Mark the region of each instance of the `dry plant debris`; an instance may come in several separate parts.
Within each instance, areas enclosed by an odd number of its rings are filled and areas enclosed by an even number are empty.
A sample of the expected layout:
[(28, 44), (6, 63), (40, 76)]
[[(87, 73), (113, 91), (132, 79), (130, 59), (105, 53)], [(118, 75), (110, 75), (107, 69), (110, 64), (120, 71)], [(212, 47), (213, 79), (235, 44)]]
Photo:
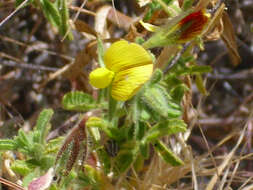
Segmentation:
[(96, 190), (100, 189), (175, 190), (185, 189), (204, 190), (248, 190), (253, 189), (253, 156), (252, 152), (253, 128), (253, 54), (253, 2), (249, 0), (236, 1), (232, 0), (89, 0), (1, 0), (0, 5), (0, 168), (0, 189), (47, 189), (54, 190), (89, 189)]

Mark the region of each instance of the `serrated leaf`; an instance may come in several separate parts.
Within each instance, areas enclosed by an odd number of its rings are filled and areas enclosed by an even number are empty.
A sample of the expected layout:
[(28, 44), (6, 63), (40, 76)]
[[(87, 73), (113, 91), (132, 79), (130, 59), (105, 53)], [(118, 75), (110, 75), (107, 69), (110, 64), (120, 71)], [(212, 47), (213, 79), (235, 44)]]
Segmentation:
[(82, 111), (86, 111), (90, 109), (96, 108), (97, 106), (95, 103), (94, 99), (90, 95), (79, 91), (74, 91), (76, 92), (70, 92), (64, 95), (62, 102), (62, 104), (63, 108), (67, 110)]
[(122, 173), (127, 170), (130, 166), (135, 160), (137, 156), (138, 152), (139, 146), (138, 147), (135, 141), (129, 141), (127, 142), (121, 146), (120, 145), (120, 150), (116, 158), (115, 159), (115, 167), (114, 169), (116, 173)]
[(166, 96), (164, 96), (164, 92), (163, 94), (160, 89), (153, 87), (148, 87), (150, 88), (146, 88), (144, 93), (143, 93), (142, 97), (141, 97), (145, 105), (149, 108), (155, 112), (159, 115), (163, 117), (167, 117), (168, 115), (168, 100)]
[(159, 140), (157, 139), (163, 136), (166, 136), (174, 134), (181, 132), (185, 132), (187, 130), (186, 125), (183, 120), (177, 119), (172, 119), (165, 121), (157, 124), (148, 131), (147, 132), (145, 137), (145, 141), (148, 142), (154, 141), (155, 140)]
[(153, 74), (150, 80), (150, 83), (151, 85), (157, 83), (161, 80), (163, 76), (163, 72), (159, 69), (156, 69)]
[(145, 106), (143, 107), (147, 107), (149, 109), (146, 111), (150, 111), (154, 114), (151, 116), (155, 119), (158, 117), (156, 116), (160, 116), (167, 119), (170, 118), (176, 118), (180, 116), (181, 114), (181, 108), (178, 104), (174, 103), (166, 90), (161, 86), (157, 84), (155, 84), (148, 88), (147, 87), (141, 97), (142, 103)]
[(37, 143), (33, 143), (32, 147), (33, 146), (30, 150), (30, 156), (36, 159), (36, 160), (40, 160), (40, 159), (42, 156), (44, 152), (44, 146), (41, 144)]
[(0, 139), (0, 150), (15, 150), (16, 148), (16, 144), (14, 140), (8, 139)]
[(168, 103), (168, 119), (171, 118), (176, 118), (180, 116), (181, 116), (182, 113), (181, 108), (180, 106), (171, 100), (169, 100)]
[(166, 162), (172, 165), (173, 166), (179, 166), (184, 164), (182, 160), (175, 155), (169, 148), (167, 148), (165, 144), (160, 141), (157, 141), (153, 143), (154, 148), (162, 159)]
[(181, 102), (185, 92), (186, 90), (187, 92), (188, 88), (185, 84), (179, 84), (181, 85), (176, 85), (170, 92), (170, 94), (173, 100), (179, 104)]
[[(88, 128), (90, 130), (89, 128), (91, 128), (95, 127), (103, 131), (108, 137), (113, 139), (118, 140), (122, 138), (122, 136), (119, 129), (111, 126), (110, 127), (110, 123), (105, 120), (102, 119), (97, 117), (90, 117), (86, 123), (86, 125)], [(89, 131), (95, 140), (99, 140), (100, 139), (100, 135), (95, 133), (98, 133), (98, 131)]]
[[(40, 114), (37, 120), (35, 128), (35, 132), (40, 132), (36, 134), (34, 134), (34, 138), (35, 142), (44, 144), (45, 143), (45, 139), (47, 134), (47, 127), (52, 117), (54, 112), (53, 111), (52, 109), (44, 109)], [(35, 137), (36, 136), (38, 137)]]
[(48, 154), (53, 153), (57, 153), (57, 152), (62, 144), (63, 141), (65, 137), (61, 136), (60, 137), (50, 140), (46, 145), (45, 149), (45, 153)]
[(19, 175), (24, 176), (30, 173), (34, 168), (34, 166), (30, 164), (23, 160), (16, 160), (12, 163), (11, 168), (15, 173), (21, 174)]
[(32, 141), (28, 133), (27, 135), (21, 128), (18, 132), (18, 136), (13, 140), (15, 140), (18, 147), (16, 148), (21, 149), (30, 149), (32, 146)]

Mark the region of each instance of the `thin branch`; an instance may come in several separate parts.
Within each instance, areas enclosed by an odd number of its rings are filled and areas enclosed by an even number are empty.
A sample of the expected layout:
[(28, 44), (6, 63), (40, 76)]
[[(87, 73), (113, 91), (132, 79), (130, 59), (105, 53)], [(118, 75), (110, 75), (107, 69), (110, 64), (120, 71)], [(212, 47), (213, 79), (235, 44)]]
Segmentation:
[[(81, 12), (81, 11), (85, 5), (88, 0), (84, 0), (80, 7), (79, 8), (79, 9), (75, 16), (74, 15), (73, 23), (75, 23), (75, 22), (79, 16)], [(70, 26), (61, 40), (62, 41), (64, 41), (65, 37), (66, 38), (70, 31)]]
[(12, 182), (1, 177), (0, 178), (0, 183), (4, 184), (15, 189), (16, 190), (24, 190), (26, 189), (21, 186)]
[(3, 20), (0, 22), (0, 27), (8, 20), (20, 9), (30, 0), (26, 0), (24, 1), (10, 14)]
[(69, 6), (70, 9), (75, 11), (79, 11), (81, 13), (87, 14), (92, 16), (96, 16), (96, 13), (86, 9), (81, 8), (83, 9), (80, 9), (80, 7), (72, 6), (73, 5)]
[(9, 59), (11, 61), (4, 62), (3, 60), (0, 64), (3, 65), (13, 67), (15, 67), (29, 69), (35, 70), (50, 71), (54, 71), (54, 72), (58, 70), (57, 68), (49, 67), (38, 65), (30, 64), (23, 62), (23, 61), (12, 56), (2, 52), (0, 52), (0, 57)]
[[(47, 49), (33, 48), (34, 51), (44, 52), (50, 54), (48, 55), (52, 55), (60, 57), (67, 60), (71, 61), (75, 60), (72, 57), (62, 54), (48, 50)], [(6, 36), (0, 35), (0, 39), (1, 39), (5, 41), (13, 43), (23, 47), (30, 47), (34, 45), (29, 45), (17, 40), (10, 38)]]
[(191, 44), (189, 43), (185, 45), (184, 45), (182, 50), (179, 52), (177, 54), (168, 65), (164, 70), (165, 71), (163, 71), (165, 75), (178, 61), (182, 55), (186, 50), (189, 46)]

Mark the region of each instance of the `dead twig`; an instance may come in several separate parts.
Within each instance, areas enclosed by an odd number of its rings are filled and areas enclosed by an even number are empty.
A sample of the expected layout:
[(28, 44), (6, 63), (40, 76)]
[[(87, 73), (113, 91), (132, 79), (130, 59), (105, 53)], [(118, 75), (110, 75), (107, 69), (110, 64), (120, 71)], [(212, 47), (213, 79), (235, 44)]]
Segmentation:
[(9, 61), (2, 61), (1, 64), (6, 66), (22, 68), (35, 70), (44, 71), (55, 71), (59, 70), (57, 68), (49, 67), (38, 65), (37, 65), (26, 63), (23, 61), (8, 54), (1, 52), (0, 53), (0, 57), (9, 59)]

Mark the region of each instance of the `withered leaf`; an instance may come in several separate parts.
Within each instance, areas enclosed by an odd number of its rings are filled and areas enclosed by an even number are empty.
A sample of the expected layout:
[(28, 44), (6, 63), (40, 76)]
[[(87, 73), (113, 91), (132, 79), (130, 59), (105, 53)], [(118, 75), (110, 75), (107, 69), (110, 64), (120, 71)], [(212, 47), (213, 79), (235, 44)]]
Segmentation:
[(223, 24), (224, 26), (224, 30), (221, 37), (225, 44), (228, 49), (229, 55), (233, 65), (235, 66), (239, 64), (241, 60), (240, 56), (238, 52), (238, 48), (237, 46), (235, 33), (233, 27), (233, 26), (229, 17), (227, 13), (225, 11), (222, 17)]
[(97, 34), (95, 30), (86, 23), (83, 21), (77, 19), (74, 24), (75, 24), (76, 29), (80, 32), (84, 32), (92, 35), (95, 37), (97, 36)]

